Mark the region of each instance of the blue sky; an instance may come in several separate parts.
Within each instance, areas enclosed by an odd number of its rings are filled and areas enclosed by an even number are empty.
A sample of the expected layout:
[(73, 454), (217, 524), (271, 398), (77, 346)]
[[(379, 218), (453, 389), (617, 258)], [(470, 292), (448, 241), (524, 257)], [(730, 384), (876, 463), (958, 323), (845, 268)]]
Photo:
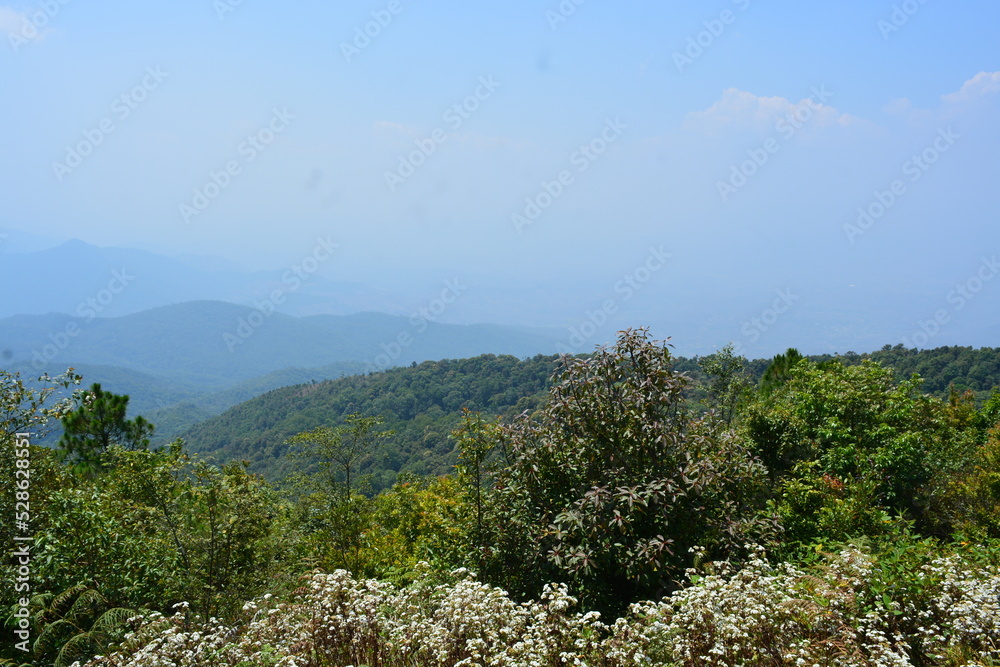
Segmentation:
[[(0, 226), (95, 243), (218, 255), (255, 267), (279, 268), (302, 256), (321, 234), (333, 234), (345, 251), (330, 274), (390, 285), (402, 271), (454, 271), (573, 292), (573, 307), (550, 325), (572, 322), (645, 262), (650, 247), (665, 247), (672, 258), (640, 298), (621, 305), (622, 319), (639, 318), (671, 299), (731, 318), (735, 329), (768, 306), (774, 290), (791, 287), (806, 293), (862, 287), (880, 300), (900, 291), (921, 295), (891, 330), (902, 336), (958, 282), (976, 273), (982, 255), (998, 248), (996, 194), (1000, 60), (996, 36), (1000, 4), (932, 1), (803, 3), (750, 0), (707, 2), (512, 1), (465, 3), (393, 1), (342, 3), (185, 0), (167, 4), (52, 1), (0, 5), (0, 86), (6, 102), (0, 110), (0, 175), (6, 187)], [(858, 232), (858, 207), (868, 211), (898, 180), (901, 187), (884, 213)], [(81, 143), (96, 143), (72, 170), (60, 168)], [(914, 171), (907, 161), (926, 152), (936, 161)], [(205, 187), (216, 196), (193, 215)], [(532, 202), (547, 205), (525, 226)], [(354, 42), (367, 27), (373, 38)]]

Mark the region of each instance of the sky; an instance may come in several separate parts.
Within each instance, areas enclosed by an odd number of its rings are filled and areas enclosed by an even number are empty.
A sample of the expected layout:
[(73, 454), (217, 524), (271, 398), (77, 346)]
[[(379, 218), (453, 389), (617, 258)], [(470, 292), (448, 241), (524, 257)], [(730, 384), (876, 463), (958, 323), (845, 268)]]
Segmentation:
[[(718, 318), (729, 339), (772, 352), (814, 327), (830, 329), (822, 309), (861, 321), (884, 314), (883, 341), (898, 343), (943, 309), (958, 322), (956, 288), (978, 277), (985, 295), (1000, 237), (996, 188), (1000, 100), (1000, 5), (994, 2), (846, 0), (840, 3), (553, 0), (458, 3), (400, 0), (348, 3), (181, 0), (170, 4), (48, 0), (0, 5), (0, 178), (5, 185), (0, 227), (103, 245), (218, 256), (250, 268), (281, 269), (308, 255), (320, 237), (336, 239), (341, 254), (323, 272), (388, 288), (424, 276), (463, 276), (509, 290), (512, 309), (518, 300), (556, 299), (566, 307), (518, 324), (566, 326), (605, 319), (612, 325)], [(943, 341), (988, 344), (989, 299), (979, 298)], [(781, 317), (798, 325), (777, 336)]]

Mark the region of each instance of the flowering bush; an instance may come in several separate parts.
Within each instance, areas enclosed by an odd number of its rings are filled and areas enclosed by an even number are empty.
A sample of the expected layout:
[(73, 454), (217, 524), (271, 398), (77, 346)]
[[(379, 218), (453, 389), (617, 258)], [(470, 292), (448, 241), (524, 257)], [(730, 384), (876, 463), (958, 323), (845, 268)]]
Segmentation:
[[(625, 616), (608, 625), (595, 612), (579, 612), (565, 585), (548, 585), (538, 600), (516, 604), (503, 590), (480, 583), (465, 569), (440, 576), (421, 564), (416, 581), (403, 589), (375, 580), (356, 579), (346, 571), (310, 574), (296, 594), (284, 602), (267, 595), (244, 605), (244, 617), (234, 624), (190, 618), (183, 607), (172, 617), (154, 615), (141, 619), (116, 654), (94, 658), (86, 667), (302, 666), (579, 666), (828, 665), (868, 667), (923, 665), (992, 665), (1000, 661), (1000, 572), (991, 567), (973, 567), (957, 555), (940, 558), (925, 565), (931, 603), (922, 609), (903, 609), (906, 605), (885, 596), (882, 606), (866, 604), (879, 563), (860, 549), (845, 549), (820, 566), (771, 565), (759, 549), (740, 570), (725, 561), (688, 571), (689, 585), (661, 601), (632, 604)], [(911, 637), (897, 632), (899, 615), (910, 615), (917, 630)]]

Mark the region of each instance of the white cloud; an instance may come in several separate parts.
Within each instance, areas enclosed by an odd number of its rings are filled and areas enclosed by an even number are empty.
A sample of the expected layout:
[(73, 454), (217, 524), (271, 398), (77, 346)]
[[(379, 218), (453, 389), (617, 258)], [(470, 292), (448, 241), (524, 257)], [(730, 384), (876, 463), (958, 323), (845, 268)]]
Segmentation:
[[(812, 96), (795, 103), (783, 97), (759, 96), (747, 91), (731, 88), (724, 91), (720, 99), (705, 110), (689, 113), (682, 124), (685, 130), (714, 135), (727, 130), (746, 130), (769, 131), (781, 119), (803, 110), (806, 105), (810, 108), (808, 125), (812, 127), (862, 125), (868, 123), (857, 117), (842, 113), (827, 104), (817, 92), (824, 92), (821, 86)], [(958, 91), (942, 95), (942, 107), (936, 110), (917, 109), (908, 98), (894, 99), (883, 106), (883, 112), (914, 125), (920, 125), (942, 121), (964, 111), (963, 107), (1000, 92), (1000, 72), (981, 72), (964, 83)]]
[(923, 129), (944, 123), (951, 122), (971, 112), (976, 104), (985, 98), (1000, 93), (1000, 72), (980, 72), (966, 82), (955, 92), (941, 95), (941, 104), (932, 109), (916, 107), (908, 98), (894, 99), (882, 107), (884, 113), (904, 122), (910, 127)]
[(725, 129), (747, 129), (770, 130), (778, 119), (797, 114), (801, 117), (808, 116), (810, 126), (846, 125), (854, 120), (849, 116), (838, 112), (834, 107), (824, 104), (824, 97), (831, 94), (820, 87), (811, 96), (796, 103), (782, 97), (764, 97), (734, 88), (725, 90), (721, 98), (706, 110), (689, 113), (684, 122), (684, 129), (713, 134)]
[(1000, 92), (1000, 72), (980, 72), (973, 78), (965, 82), (959, 91), (942, 96), (943, 101), (948, 104), (953, 105), (972, 102), (988, 95)]

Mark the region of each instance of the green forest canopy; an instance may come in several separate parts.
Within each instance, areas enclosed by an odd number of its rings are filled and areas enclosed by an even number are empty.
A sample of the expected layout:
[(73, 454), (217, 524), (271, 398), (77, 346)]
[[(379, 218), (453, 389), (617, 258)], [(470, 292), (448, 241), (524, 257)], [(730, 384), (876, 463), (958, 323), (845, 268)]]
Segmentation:
[[(389, 488), (401, 471), (420, 475), (448, 473), (456, 460), (457, 452), (450, 434), (459, 425), (462, 408), (495, 416), (511, 416), (541, 404), (558, 357), (539, 355), (522, 361), (512, 356), (484, 355), (470, 359), (427, 362), (380, 372), (276, 389), (242, 403), (181, 433), (193, 451), (211, 455), (220, 461), (248, 460), (251, 470), (273, 481), (282, 478), (289, 469), (286, 440), (301, 431), (340, 424), (345, 415), (356, 412), (385, 418), (385, 428), (396, 432), (377, 455), (370, 456), (360, 465), (363, 473), (373, 474), (373, 490)], [(957, 390), (973, 390), (982, 401), (993, 387), (1000, 386), (1000, 348), (945, 347), (919, 351), (887, 346), (871, 354), (850, 353), (836, 357), (849, 366), (870, 359), (894, 370), (899, 380), (918, 372), (924, 379), (923, 389), (944, 398), (953, 384)], [(675, 357), (674, 369), (687, 373), (696, 381), (686, 392), (688, 407), (704, 409), (708, 394), (702, 387), (705, 377), (696, 358)], [(749, 360), (746, 368), (754, 383), (759, 382), (770, 360)], [(809, 356), (812, 361), (829, 361), (833, 355)]]

